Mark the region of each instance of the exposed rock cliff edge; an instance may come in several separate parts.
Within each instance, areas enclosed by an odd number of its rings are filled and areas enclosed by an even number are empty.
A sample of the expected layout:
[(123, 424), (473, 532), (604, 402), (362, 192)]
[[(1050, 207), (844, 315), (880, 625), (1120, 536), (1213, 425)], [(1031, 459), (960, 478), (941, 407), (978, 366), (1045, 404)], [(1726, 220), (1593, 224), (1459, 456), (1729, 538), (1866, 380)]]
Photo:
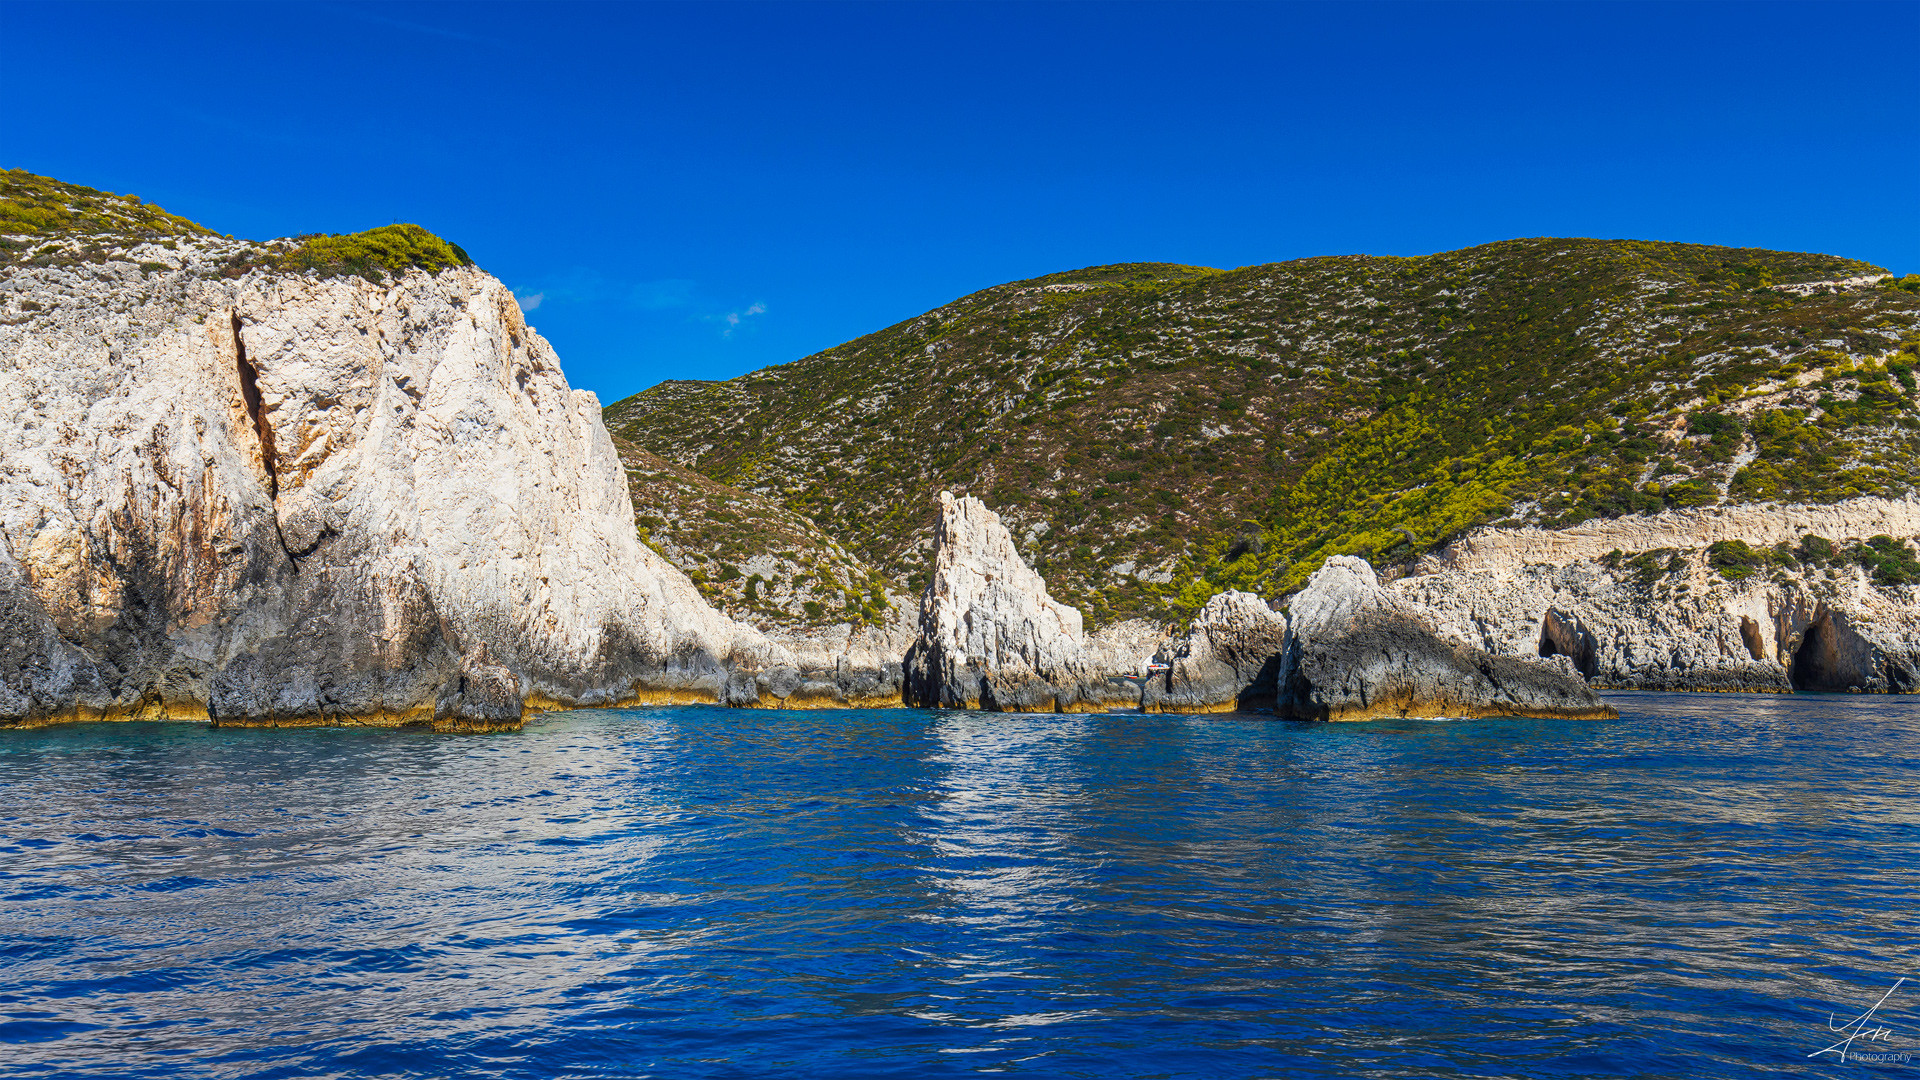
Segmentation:
[(1872, 552), (1865, 544), (1877, 537), (1886, 551), (1910, 550), (1907, 542), (1920, 533), (1920, 500), (1864, 498), (1828, 505), (1749, 506), (1623, 518), (1562, 530), (1480, 530), (1449, 546), (1388, 587), (1394, 596), (1426, 608), (1442, 633), (1498, 654), (1526, 656), (1565, 655), (1595, 686), (1655, 690), (1735, 691), (1920, 692), (1920, 585), (1890, 584), (1841, 551)]
[(518, 726), (529, 707), (636, 702), (779, 702), (767, 674), (796, 669), (787, 651), (709, 608), (685, 577), (638, 541), (623, 472), (590, 393), (570, 389), (548, 344), (524, 322), (508, 289), (474, 268), (410, 272), (382, 282), (252, 270), (237, 278), (220, 277), (221, 240), (134, 249), (124, 262), (7, 270), (5, 288), (33, 314), (0, 326), (0, 725), (91, 718), (190, 718), (255, 725), (427, 723), (452, 729)]

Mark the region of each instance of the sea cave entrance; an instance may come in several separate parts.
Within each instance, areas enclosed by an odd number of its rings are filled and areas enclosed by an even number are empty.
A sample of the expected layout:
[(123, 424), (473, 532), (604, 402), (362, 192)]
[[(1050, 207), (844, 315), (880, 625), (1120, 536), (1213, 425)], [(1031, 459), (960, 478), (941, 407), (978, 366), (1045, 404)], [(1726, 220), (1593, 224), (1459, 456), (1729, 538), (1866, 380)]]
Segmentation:
[(1537, 654), (1544, 658), (1556, 655), (1566, 655), (1583, 678), (1590, 680), (1597, 674), (1597, 647), (1593, 637), (1576, 616), (1571, 616), (1551, 608), (1543, 615)]
[(1852, 647), (1858, 639), (1837, 622), (1831, 612), (1822, 612), (1807, 628), (1800, 644), (1794, 651), (1788, 672), (1790, 683), (1796, 691), (1819, 692), (1843, 692), (1860, 689), (1871, 680), (1871, 672), (1863, 671), (1856, 658), (1857, 650)]

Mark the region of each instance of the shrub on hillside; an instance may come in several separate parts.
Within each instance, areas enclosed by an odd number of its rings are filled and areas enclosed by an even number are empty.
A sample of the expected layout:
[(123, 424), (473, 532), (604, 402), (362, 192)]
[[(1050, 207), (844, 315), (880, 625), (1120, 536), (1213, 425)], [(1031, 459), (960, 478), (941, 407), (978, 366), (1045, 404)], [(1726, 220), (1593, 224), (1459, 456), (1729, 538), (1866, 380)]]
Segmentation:
[(1920, 585), (1920, 563), (1905, 543), (1886, 535), (1877, 535), (1849, 552), (1853, 560), (1870, 571), (1875, 584), (1886, 586)]
[(395, 224), (353, 234), (301, 236), (302, 246), (277, 259), (278, 268), (294, 272), (315, 271), (323, 277), (355, 275), (377, 283), (384, 279), (384, 272), (401, 272), (414, 268), (432, 271), (473, 264), (463, 249), (414, 224)]
[(1735, 539), (1713, 543), (1707, 550), (1708, 563), (1723, 577), (1733, 581), (1745, 580), (1771, 562), (1770, 553), (1754, 549), (1741, 540)]

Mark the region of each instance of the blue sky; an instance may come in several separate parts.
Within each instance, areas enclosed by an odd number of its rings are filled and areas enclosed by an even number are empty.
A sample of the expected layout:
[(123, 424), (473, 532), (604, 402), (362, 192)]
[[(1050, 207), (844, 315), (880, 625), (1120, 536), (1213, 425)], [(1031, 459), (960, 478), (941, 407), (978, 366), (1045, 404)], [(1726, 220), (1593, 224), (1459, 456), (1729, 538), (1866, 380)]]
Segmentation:
[(415, 221), (456, 241), (522, 295), (574, 382), (610, 402), (666, 378), (722, 378), (803, 356), (999, 282), (1101, 263), (1152, 260), (1229, 267), (1330, 253), (1422, 254), (1524, 235), (1628, 237), (1830, 252), (1920, 273), (1920, 123), (1911, 76), (1920, 45), (1920, 4), (1045, 4), (133, 5), (0, 3), (0, 84), (11, 104), (0, 121), (0, 163), (149, 199), (224, 232), (256, 238)]

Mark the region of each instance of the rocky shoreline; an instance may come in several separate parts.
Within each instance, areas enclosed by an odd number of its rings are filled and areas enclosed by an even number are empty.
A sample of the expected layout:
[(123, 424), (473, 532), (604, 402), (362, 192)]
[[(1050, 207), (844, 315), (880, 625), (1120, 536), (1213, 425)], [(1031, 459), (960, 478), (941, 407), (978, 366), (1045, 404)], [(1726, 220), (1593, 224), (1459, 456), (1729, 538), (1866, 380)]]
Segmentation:
[(1572, 535), (1541, 530), (1480, 530), (1415, 566), (1412, 573), (1388, 586), (1395, 594), (1432, 610), (1443, 633), (1498, 654), (1565, 654), (1592, 684), (1602, 688), (1721, 692), (1920, 692), (1920, 586), (1879, 584), (1864, 565), (1834, 555), (1842, 545), (1881, 539), (1903, 542), (1920, 531), (1920, 500), (1857, 499), (1830, 506), (1745, 507), (1709, 512), (1681, 512), (1590, 524)]
[(1737, 579), (1715, 570), (1709, 546), (1745, 537), (1753, 546), (1888, 536), (1902, 545), (1920, 529), (1920, 502), (1872, 499), (1819, 508), (1744, 508), (1734, 517), (1628, 519), (1561, 532), (1480, 530), (1383, 585), (1363, 561), (1336, 556), (1281, 610), (1252, 593), (1220, 592), (1180, 634), (1135, 621), (1087, 632), (1079, 611), (1052, 598), (997, 515), (977, 499), (942, 494), (919, 608), (876, 623), (766, 632), (717, 612), (682, 572), (640, 540), (627, 475), (592, 394), (569, 388), (554, 355), (498, 281), (470, 267), (404, 272), (382, 282), (260, 269), (226, 275), (232, 241), (132, 244), (117, 261), (8, 270), (1, 284), (17, 317), (0, 324), (0, 727), (117, 719), (197, 720), (240, 726), (423, 725), (446, 731), (511, 730), (542, 709), (692, 703), (752, 708), (936, 707), (1018, 711), (1258, 712), (1316, 720), (1408, 715), (1606, 716), (1590, 688), (1920, 691), (1920, 587), (1878, 585), (1859, 565), (1779, 562)]

